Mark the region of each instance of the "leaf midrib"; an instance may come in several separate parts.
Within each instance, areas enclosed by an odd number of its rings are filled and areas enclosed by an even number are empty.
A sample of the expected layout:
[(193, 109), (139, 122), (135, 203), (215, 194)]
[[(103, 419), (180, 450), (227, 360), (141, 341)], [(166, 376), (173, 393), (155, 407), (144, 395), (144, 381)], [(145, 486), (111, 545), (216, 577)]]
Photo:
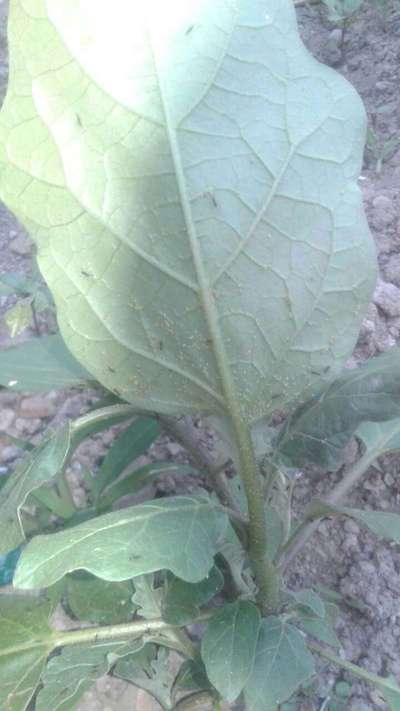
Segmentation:
[(165, 119), (165, 126), (170, 145), (171, 155), (175, 170), (178, 191), (180, 199), (195, 271), (199, 287), (199, 294), (208, 329), (218, 373), (221, 381), (221, 388), (227, 412), (231, 415), (233, 420), (237, 422), (242, 419), (239, 402), (236, 393), (232, 373), (228, 365), (228, 359), (219, 324), (219, 316), (214, 301), (211, 285), (208, 280), (192, 217), (192, 211), (189, 197), (187, 191), (183, 164), (176, 129), (173, 125), (160, 72), (149, 25), (147, 32), (151, 54), (153, 58), (156, 79), (159, 87), (160, 97)]

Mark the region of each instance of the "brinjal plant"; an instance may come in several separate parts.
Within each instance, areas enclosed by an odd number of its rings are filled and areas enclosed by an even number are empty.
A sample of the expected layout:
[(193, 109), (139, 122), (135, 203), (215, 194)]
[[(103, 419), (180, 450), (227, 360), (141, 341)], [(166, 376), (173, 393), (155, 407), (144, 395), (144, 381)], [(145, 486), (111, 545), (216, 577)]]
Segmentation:
[[(0, 596), (0, 707), (12, 711), (73, 708), (97, 678), (107, 673), (150, 692), (163, 709), (220, 709), (222, 702), (243, 704), (248, 711), (275, 711), (316, 676), (316, 655), (373, 684), (392, 709), (399, 709), (400, 691), (392, 678), (379, 677), (343, 658), (334, 626), (339, 607), (323, 590), (292, 587), (289, 565), (324, 517), (353, 518), (379, 537), (400, 542), (400, 517), (396, 512), (360, 510), (346, 506), (345, 495), (382, 453), (400, 448), (400, 368), (397, 348), (352, 370), (346, 369), (375, 280), (375, 255), (357, 183), (366, 133), (365, 113), (357, 93), (342, 77), (313, 59), (300, 41), (290, 0), (204, 0), (95, 3), (88, 0), (11, 0), (9, 27), (10, 71), (8, 91), (0, 116), (0, 196), (29, 231), (36, 244), (38, 265), (55, 301), (60, 332), (0, 354), (1, 384), (15, 390), (36, 390), (97, 383), (99, 397), (95, 407), (27, 449), (14, 471), (2, 478), (0, 493), (0, 555), (11, 554), (14, 564), (13, 585)], [(68, 465), (82, 440), (116, 425), (118, 433), (97, 470), (81, 469), (86, 502), (77, 506), (68, 477)], [(311, 463), (342, 474), (336, 487), (322, 500), (314, 497), (302, 513), (291, 511), (297, 471)], [(141, 457), (164, 431), (188, 452), (180, 462)], [(359, 461), (343, 475), (343, 450), (355, 435), (362, 451)], [(61, 631), (52, 624), (53, 610), (61, 603), (76, 622), (76, 629)], [(214, 432), (215, 448), (206, 448), (198, 420)], [(160, 485), (167, 474), (181, 493), (169, 497)], [(164, 496), (145, 497), (153, 481)]]

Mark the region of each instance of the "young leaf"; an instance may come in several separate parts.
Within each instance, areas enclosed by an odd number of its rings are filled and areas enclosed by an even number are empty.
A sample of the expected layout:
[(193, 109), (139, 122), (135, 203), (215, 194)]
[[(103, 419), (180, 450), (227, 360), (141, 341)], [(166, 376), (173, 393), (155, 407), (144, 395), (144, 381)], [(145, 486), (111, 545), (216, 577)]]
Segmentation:
[(280, 456), (299, 467), (310, 461), (329, 469), (335, 469), (342, 463), (343, 449), (363, 421), (379, 422), (393, 419), (400, 415), (400, 349), (394, 347), (391, 351), (368, 361), (356, 369), (347, 371), (318, 396), (300, 406), (289, 419), (276, 440), (276, 447)]
[(161, 586), (156, 587), (155, 576), (153, 575), (143, 575), (135, 578), (135, 590), (132, 601), (139, 610), (140, 616), (149, 619), (159, 618), (161, 614), (162, 597), (164, 592)]
[(299, 608), (297, 612), (299, 627), (313, 637), (333, 647), (341, 647), (340, 642), (335, 633), (335, 626), (339, 611), (337, 605), (330, 603), (325, 603), (324, 608), (324, 614), (322, 617), (313, 613), (310, 609), (304, 608)]
[(126, 622), (132, 619), (136, 607), (132, 602), (132, 596), (135, 591), (131, 581), (113, 582), (104, 581), (83, 571), (79, 571), (68, 576), (66, 586), (66, 594), (69, 609), (77, 619), (98, 624), (116, 624)]
[(144, 646), (141, 639), (128, 643), (120, 641), (77, 646), (64, 648), (59, 655), (55, 656), (48, 662), (41, 679), (43, 686), (40, 690), (36, 700), (35, 711), (69, 711), (76, 708), (76, 704), (83, 694), (93, 685), (96, 680), (107, 673), (114, 662), (114, 656), (131, 654), (136, 647), (138, 651)]
[(105, 580), (122, 580), (163, 569), (167, 569), (188, 582), (198, 582), (206, 576), (213, 564), (213, 558), (217, 551), (219, 540), (228, 525), (226, 515), (206, 500), (183, 496), (152, 501), (97, 517), (72, 528), (50, 535), (38, 536), (28, 543), (21, 556), (14, 579), (14, 586), (24, 588), (39, 588), (48, 586), (73, 570), (84, 569)]
[(205, 579), (198, 583), (193, 584), (180, 580), (171, 574), (166, 577), (166, 591), (162, 601), (162, 615), (164, 620), (169, 623), (179, 626), (189, 624), (199, 613), (199, 606), (205, 604), (217, 594), (222, 589), (224, 581), (222, 574), (215, 565)]
[(115, 676), (129, 681), (140, 688), (144, 689), (149, 693), (159, 702), (163, 709), (171, 709), (171, 692), (174, 680), (174, 674), (168, 665), (168, 661), (169, 651), (162, 647), (157, 648), (154, 644), (147, 644), (142, 651), (130, 658), (128, 657), (119, 661), (116, 665), (114, 672)]
[(260, 624), (260, 614), (257, 608), (253, 603), (245, 601), (238, 601), (230, 605), (226, 605), (210, 620), (202, 640), (201, 653), (209, 679), (224, 699), (231, 702), (237, 698), (243, 689), (252, 671), (253, 667)]
[(95, 479), (92, 490), (98, 497), (105, 487), (116, 478), (138, 457), (144, 453), (157, 438), (161, 431), (160, 426), (157, 420), (153, 418), (140, 418), (127, 428), (117, 439), (113, 444), (104, 459)]
[(308, 590), (304, 589), (299, 591), (291, 591), (290, 596), (294, 598), (298, 604), (305, 608), (308, 608), (316, 616), (321, 618), (325, 618), (325, 606), (323, 600), (312, 590)]
[(52, 648), (51, 631), (48, 620), (58, 599), (43, 598), (39, 600), (30, 596), (14, 597), (3, 594), (0, 598), (0, 708), (9, 711), (25, 711), (37, 687), (48, 655)]
[(212, 688), (209, 680), (207, 676), (204, 664), (200, 657), (196, 657), (196, 659), (189, 659), (183, 662), (174, 681), (174, 689), (185, 690), (203, 690)]
[(244, 691), (247, 711), (276, 711), (279, 705), (288, 699), (314, 672), (314, 662), (306, 646), (303, 634), (290, 624), (277, 617), (271, 616), (262, 620), (257, 646), (254, 667)]
[(86, 385), (94, 379), (75, 359), (67, 349), (60, 335), (52, 335), (33, 339), (16, 347), (1, 351), (0, 356), (0, 385), (19, 391), (47, 391), (51, 389), (56, 389)]
[[(52, 436), (30, 453), (26, 457), (16, 468), (0, 491), (0, 553), (6, 553), (19, 545), (25, 538), (21, 516), (21, 509), (29, 495), (44, 484), (55, 480), (62, 470), (66, 462), (70, 449), (71, 438), (68, 424)], [(43, 587), (49, 587), (46, 582)]]
[[(291, 401), (307, 397), (340, 370), (353, 348), (375, 278), (374, 253), (356, 181), (359, 175), (366, 122), (360, 99), (347, 81), (310, 57), (299, 37), (292, 0), (183, 2), (153, 3), (118, 3), (118, 13), (107, 3), (41, 2), (39, 12), (27, 12), (20, 2), (12, 0), (9, 29), (10, 60), (19, 71), (12, 74), (0, 118), (0, 196), (28, 228), (39, 246), (39, 265), (55, 299), (61, 331), (72, 352), (102, 383), (139, 408), (166, 413), (200, 412), (227, 414), (233, 408), (248, 423)], [(119, 37), (113, 52), (109, 53), (109, 37)], [(22, 110), (19, 86), (25, 86)]]

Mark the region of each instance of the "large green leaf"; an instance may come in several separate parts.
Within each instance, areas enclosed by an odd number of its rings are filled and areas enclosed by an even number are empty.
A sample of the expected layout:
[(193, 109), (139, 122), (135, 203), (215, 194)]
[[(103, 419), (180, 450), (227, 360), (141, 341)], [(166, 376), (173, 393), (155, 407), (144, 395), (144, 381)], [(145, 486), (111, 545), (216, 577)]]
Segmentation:
[(370, 360), (356, 369), (347, 371), (329, 387), (317, 397), (299, 407), (289, 419), (277, 439), (276, 446), (280, 455), (287, 459), (296, 466), (300, 466), (309, 460), (330, 469), (335, 469), (342, 463), (343, 449), (363, 421), (377, 422), (391, 420), (400, 415), (400, 349), (395, 348), (387, 353)]
[(254, 668), (245, 688), (246, 711), (274, 711), (297, 690), (300, 685), (309, 679), (314, 672), (313, 658), (307, 649), (303, 634), (290, 624), (277, 617), (271, 616), (262, 621), (257, 647)]
[(1, 595), (0, 603), (0, 708), (6, 711), (25, 711), (36, 689), (48, 655), (52, 648), (51, 631), (48, 620), (54, 608), (55, 599), (43, 598), (39, 600), (28, 596), (18, 597), (7, 595)]
[(11, 0), (9, 35), (11, 68), (9, 88), (0, 119), (0, 196), (29, 229), (38, 246), (40, 268), (54, 295), (61, 331), (72, 352), (99, 381), (139, 407), (168, 413), (201, 412), (223, 414), (235, 409), (237, 415), (250, 422), (295, 399), (308, 397), (338, 372), (352, 350), (375, 277), (374, 254), (357, 184), (365, 135), (365, 115), (358, 95), (342, 77), (313, 59), (300, 41), (292, 0), (202, 0), (137, 3), (80, 3), (64, 0)]
[(69, 425), (65, 425), (60, 431), (50, 437), (41, 445), (30, 453), (26, 457), (17, 467), (0, 491), (0, 552), (7, 552), (18, 546), (25, 538), (23, 526), (21, 519), (21, 508), (30, 494), (44, 484), (51, 481), (55, 481), (65, 465), (70, 448), (71, 436)]
[(39, 588), (48, 586), (73, 570), (84, 569), (105, 580), (123, 580), (162, 569), (167, 569), (188, 582), (197, 582), (206, 577), (213, 564), (213, 558), (217, 551), (219, 540), (228, 525), (226, 515), (209, 501), (190, 497), (178, 497), (157, 500), (110, 513), (87, 521), (75, 527), (50, 535), (37, 536), (25, 548), (18, 563), (14, 579), (14, 586), (24, 588)]
[(240, 601), (225, 606), (210, 620), (202, 640), (201, 653), (209, 679), (225, 700), (234, 701), (242, 691), (252, 671), (253, 667), (260, 624), (260, 614), (257, 608), (253, 603), (245, 601)]
[(43, 685), (36, 699), (35, 711), (72, 711), (80, 698), (93, 684), (96, 680), (107, 673), (118, 658), (135, 653), (136, 647), (138, 651), (143, 647), (143, 642), (139, 640), (134, 640), (129, 643), (119, 641), (103, 643), (89, 644), (64, 648), (59, 655), (55, 656), (48, 662), (41, 679)]
[(93, 378), (68, 351), (60, 335), (52, 335), (33, 339), (11, 349), (3, 350), (0, 354), (0, 385), (21, 391), (45, 391), (76, 386), (87, 385)]

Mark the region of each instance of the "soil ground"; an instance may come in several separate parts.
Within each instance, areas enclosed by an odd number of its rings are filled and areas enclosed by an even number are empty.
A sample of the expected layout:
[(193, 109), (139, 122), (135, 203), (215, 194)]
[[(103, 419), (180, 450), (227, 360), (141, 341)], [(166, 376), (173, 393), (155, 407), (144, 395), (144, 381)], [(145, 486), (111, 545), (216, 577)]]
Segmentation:
[[(400, 0), (388, 1), (384, 12), (380, 0), (365, 0), (353, 23), (347, 28), (342, 47), (340, 32), (329, 24), (323, 5), (299, 5), (298, 16), (301, 33), (307, 46), (318, 59), (335, 67), (357, 88), (365, 103), (369, 119), (371, 148), (366, 150), (364, 167), (360, 179), (371, 229), (376, 241), (380, 271), (380, 281), (363, 324), (354, 359), (359, 360), (388, 350), (400, 340), (400, 37)], [(371, 538), (352, 521), (344, 523), (323, 522), (308, 549), (295, 562), (290, 583), (293, 587), (308, 587), (315, 583), (321, 583), (347, 597), (352, 596), (366, 605), (362, 613), (343, 605), (337, 630), (346, 658), (378, 674), (400, 676), (400, 548)], [(46, 427), (55, 426), (68, 417), (75, 417), (87, 408), (94, 395), (90, 392), (52, 392), (36, 398), (0, 391), (0, 430), (37, 442)], [(323, 663), (318, 682), (297, 700), (295, 708), (301, 711), (337, 710), (376, 711), (385, 707), (377, 692)], [(400, 454), (382, 457), (379, 469), (372, 469), (365, 481), (350, 497), (349, 504), (365, 508), (400, 511)], [(85, 697), (79, 706), (80, 711), (108, 711), (130, 709), (150, 711), (156, 708), (147, 695), (137, 694), (126, 684), (106, 679), (100, 681)], [(32, 247), (23, 230), (6, 210), (0, 206), (0, 274), (7, 271), (31, 273)], [(84, 444), (70, 474), (76, 498), (84, 496), (79, 471), (81, 463), (94, 467), (100, 462), (113, 436), (107, 433)], [(302, 474), (296, 487), (295, 502), (300, 508), (313, 494), (327, 491), (338, 476), (313, 471)], [(0, 99), (5, 90), (7, 74), (5, 24), (8, 0), (0, 0)], [(27, 330), (16, 340), (11, 339), (1, 315), (12, 305), (14, 297), (0, 297), (0, 346), (6, 348), (34, 335)], [(182, 457), (182, 449), (164, 436), (153, 447), (149, 456), (156, 459)], [(6, 438), (0, 438), (0, 474), (14, 468), (19, 452)], [(343, 703), (335, 693), (343, 680), (351, 684), (351, 695)], [(41, 319), (40, 328), (45, 332), (54, 327), (54, 321), (48, 315)], [(357, 454), (355, 447), (350, 447), (348, 453), (349, 465)], [(172, 479), (168, 484), (170, 490), (176, 489), (177, 485)], [(379, 160), (382, 152), (387, 153), (384, 161)]]

